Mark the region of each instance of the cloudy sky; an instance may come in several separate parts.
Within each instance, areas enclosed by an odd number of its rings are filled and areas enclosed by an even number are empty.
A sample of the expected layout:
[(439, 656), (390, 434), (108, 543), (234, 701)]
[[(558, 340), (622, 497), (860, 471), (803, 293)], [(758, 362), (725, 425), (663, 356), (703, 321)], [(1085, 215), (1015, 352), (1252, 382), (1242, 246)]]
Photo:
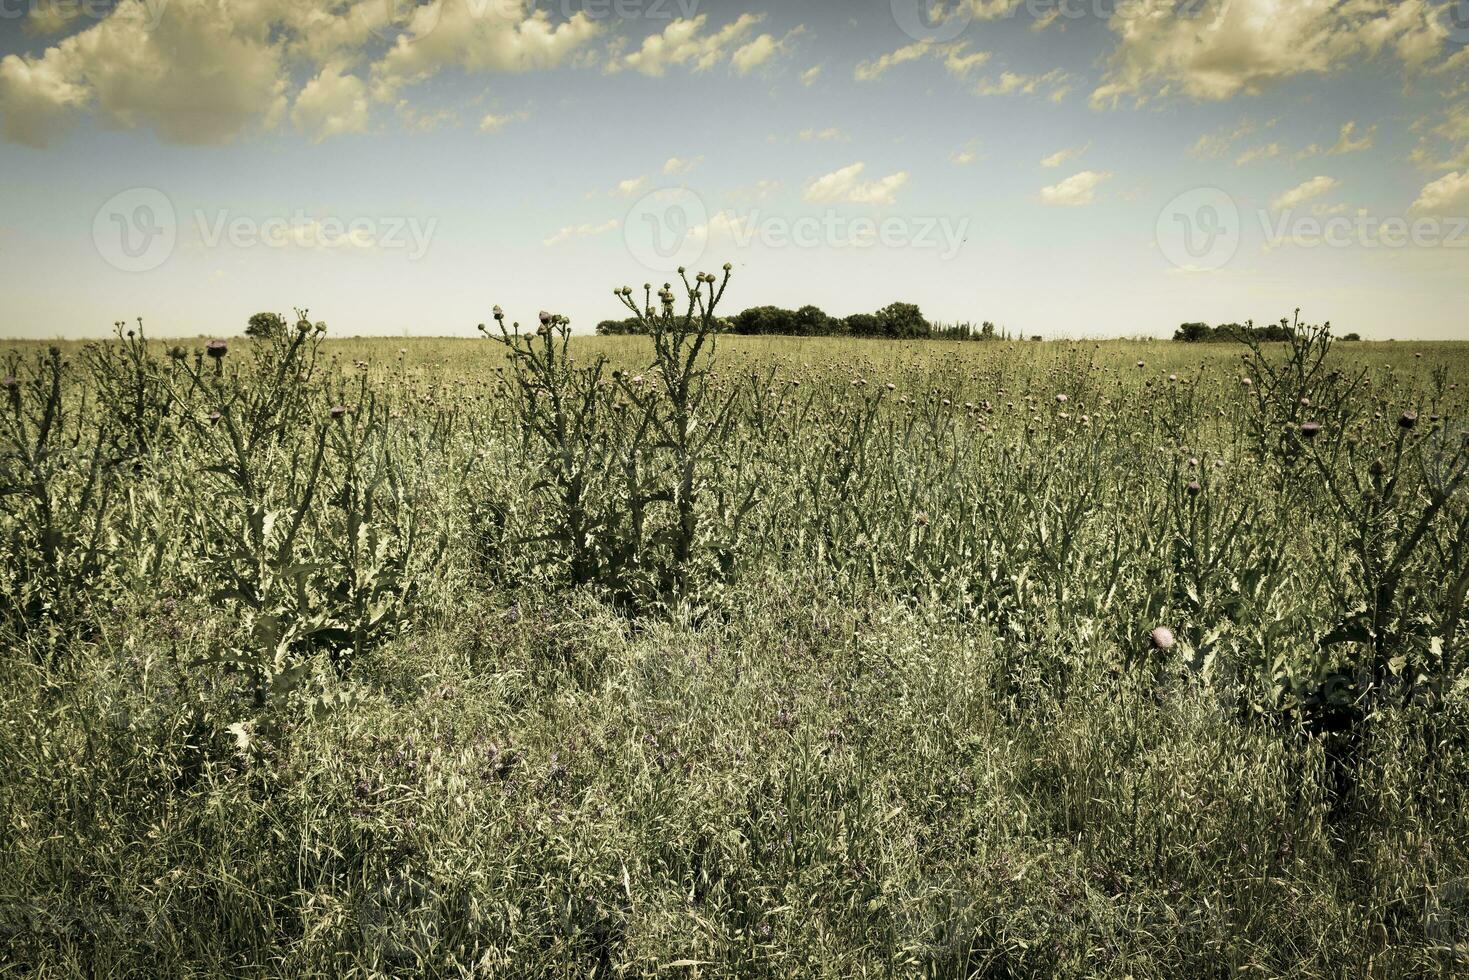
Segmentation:
[(735, 264), (730, 306), (814, 303), (837, 315), (913, 300), (934, 320), (991, 320), (1018, 331), (1056, 336), (1167, 334), (1182, 320), (1272, 320), (1292, 311), (1373, 337), (1469, 338), (1469, 0), (954, 0), (936, 9), (924, 0), (319, 0), (0, 0), (0, 336), (99, 335), (115, 320), (140, 316), (158, 335), (236, 332), (252, 312), (305, 306), (339, 333), (470, 334), (496, 302), (524, 320), (543, 307), (568, 314), (581, 329), (619, 313), (612, 287), (662, 281), (680, 262), (700, 270)]

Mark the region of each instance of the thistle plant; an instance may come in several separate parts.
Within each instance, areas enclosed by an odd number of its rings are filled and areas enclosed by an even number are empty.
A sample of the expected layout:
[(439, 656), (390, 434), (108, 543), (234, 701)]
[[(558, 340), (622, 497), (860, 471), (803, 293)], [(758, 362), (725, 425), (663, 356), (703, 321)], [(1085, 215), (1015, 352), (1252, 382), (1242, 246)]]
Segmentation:
[(31, 360), (7, 357), (0, 375), (0, 527), (7, 555), (0, 593), (0, 615), (39, 656), (52, 656), (74, 624), (83, 622), (114, 553), (109, 521), (116, 502), (118, 482), (108, 427), (97, 419), (94, 404), (72, 391), (71, 369), (55, 346)]

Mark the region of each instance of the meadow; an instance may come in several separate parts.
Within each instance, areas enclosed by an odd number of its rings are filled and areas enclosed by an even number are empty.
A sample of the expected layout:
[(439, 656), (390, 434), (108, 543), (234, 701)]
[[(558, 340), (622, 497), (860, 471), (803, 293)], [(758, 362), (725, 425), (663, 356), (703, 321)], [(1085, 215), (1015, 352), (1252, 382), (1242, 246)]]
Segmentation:
[(0, 976), (952, 977), (1443, 977), (1469, 974), (1469, 487), (1469, 344), (1335, 343), (1327, 329), (1292, 322), (1289, 343), (1192, 345), (1157, 341), (969, 342), (720, 337), (710, 332), (728, 274), (619, 296), (651, 336), (574, 338), (560, 316), (488, 320), (480, 340), (335, 339), (302, 313), (255, 338), (158, 343), (125, 323), (109, 343), (14, 346), (0, 374)]

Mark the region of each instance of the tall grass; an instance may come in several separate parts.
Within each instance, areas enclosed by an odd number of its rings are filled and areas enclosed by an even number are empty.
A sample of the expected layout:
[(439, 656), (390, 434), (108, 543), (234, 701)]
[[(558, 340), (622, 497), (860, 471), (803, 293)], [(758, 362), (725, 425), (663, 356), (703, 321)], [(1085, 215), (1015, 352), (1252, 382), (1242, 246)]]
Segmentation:
[(5, 652), (0, 664), (0, 962), (17, 975), (478, 976), (1449, 976), (1469, 969), (1469, 681), (1463, 653), (1469, 568), (1462, 346), (1333, 345), (1328, 331), (1295, 324), (1291, 344), (1202, 350), (1147, 343), (985, 344), (712, 338), (708, 328), (728, 279), (702, 275), (675, 290), (617, 291), (651, 337), (579, 340), (550, 312), (528, 331), (499, 321), (499, 343), (330, 341), (302, 314), (258, 339), (171, 350), (122, 325), (111, 343), (9, 354), (0, 416), (0, 579)]

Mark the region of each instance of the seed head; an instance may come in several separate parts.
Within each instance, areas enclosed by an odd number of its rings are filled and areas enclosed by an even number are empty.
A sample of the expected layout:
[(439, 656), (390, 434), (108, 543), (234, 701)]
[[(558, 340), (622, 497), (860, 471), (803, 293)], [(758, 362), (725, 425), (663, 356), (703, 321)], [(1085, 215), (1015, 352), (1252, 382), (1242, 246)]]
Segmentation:
[(1149, 634), (1150, 642), (1154, 649), (1161, 651), (1167, 651), (1175, 645), (1175, 638), (1171, 629), (1166, 626), (1157, 626)]

